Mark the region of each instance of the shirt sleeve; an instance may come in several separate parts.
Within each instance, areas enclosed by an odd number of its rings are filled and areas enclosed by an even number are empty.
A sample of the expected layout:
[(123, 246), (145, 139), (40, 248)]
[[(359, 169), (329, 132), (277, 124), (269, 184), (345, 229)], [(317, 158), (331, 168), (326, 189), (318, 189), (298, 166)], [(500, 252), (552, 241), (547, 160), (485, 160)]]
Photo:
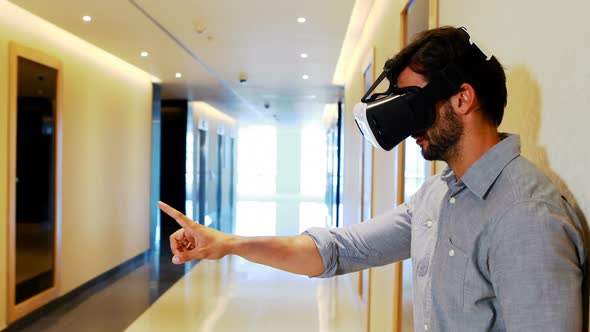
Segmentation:
[(583, 238), (579, 225), (572, 221), (572, 216), (565, 211), (542, 202), (527, 202), (518, 204), (506, 213), (497, 223), (491, 233), (488, 261), (491, 280), (496, 294), (507, 331), (580, 331), (582, 327), (582, 285), (585, 256)]
[(405, 203), (389, 212), (362, 223), (340, 228), (329, 229), (323, 228), (311, 228), (302, 233), (309, 236), (314, 240), (323, 260), (325, 272), (318, 277), (325, 278), (357, 271), (371, 267), (384, 265), (409, 258), (410, 254), (411, 232), (411, 211)]

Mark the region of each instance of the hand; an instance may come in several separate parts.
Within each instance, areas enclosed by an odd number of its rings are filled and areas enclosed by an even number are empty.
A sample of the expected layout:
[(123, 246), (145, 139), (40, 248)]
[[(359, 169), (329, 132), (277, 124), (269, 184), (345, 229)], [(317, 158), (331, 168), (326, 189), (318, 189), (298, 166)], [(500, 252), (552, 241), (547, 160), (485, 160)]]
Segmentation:
[(236, 237), (199, 224), (195, 222), (180, 212), (168, 205), (162, 202), (158, 202), (159, 208), (165, 213), (174, 219), (182, 228), (177, 231), (170, 236), (170, 244), (172, 252), (174, 256), (172, 260), (173, 264), (182, 264), (195, 259), (219, 259), (230, 253), (231, 244)]

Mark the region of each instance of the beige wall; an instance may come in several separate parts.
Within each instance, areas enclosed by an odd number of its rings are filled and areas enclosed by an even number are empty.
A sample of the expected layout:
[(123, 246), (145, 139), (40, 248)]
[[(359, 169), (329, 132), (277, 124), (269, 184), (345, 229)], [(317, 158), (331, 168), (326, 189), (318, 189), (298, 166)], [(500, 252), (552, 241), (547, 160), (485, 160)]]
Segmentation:
[[(404, 1), (398, 0), (375, 0), (369, 13), (360, 39), (355, 48), (345, 75), (344, 144), (344, 153), (343, 168), (344, 176), (343, 187), (344, 225), (357, 223), (360, 217), (360, 201), (361, 179), (360, 170), (362, 137), (354, 121), (352, 110), (365, 92), (362, 72), (367, 53), (375, 46), (375, 75), (379, 76), (386, 60), (392, 57), (399, 49), (399, 17)], [(393, 265), (389, 266), (373, 269), (372, 274), (370, 315), (370, 331), (392, 331), (393, 280), (394, 272)], [(375, 151), (374, 159), (373, 188), (373, 214), (380, 214), (392, 208), (396, 200), (396, 166), (395, 156), (396, 150), (389, 152)]]
[(550, 1), (481, 1), (444, 0), (440, 5), (440, 21), (442, 25), (465, 25), (477, 42), (494, 53), (507, 69), (508, 103), (503, 124), (500, 129), (521, 134), (522, 153), (542, 168), (581, 209), (587, 217), (590, 213), (590, 179), (587, 174), (590, 158), (587, 145), (590, 141), (590, 132), (587, 128), (590, 117), (588, 110), (590, 103), (590, 67), (587, 62), (590, 57), (590, 46), (588, 40), (587, 14), (590, 10), (590, 1), (576, 0), (565, 3)]
[(63, 129), (62, 190), (61, 203), (62, 209), (61, 294), (65, 294), (74, 288), (149, 248), (149, 211), (151, 100), (151, 77), (142, 71), (34, 16), (5, 1), (0, 1), (0, 161), (0, 270), (0, 329), (6, 326), (7, 222), (7, 151), (8, 143), (7, 126), (8, 42), (13, 41), (57, 58), (63, 62), (63, 106), (61, 110)]
[(8, 157), (8, 89), (6, 88), (8, 84), (8, 45), (6, 39), (4, 26), (0, 24), (0, 116), (0, 330), (6, 326), (7, 316), (7, 296), (8, 292), (7, 283), (7, 232), (8, 228), (7, 223), (7, 217), (8, 213), (7, 208), (7, 190), (8, 164), (6, 161)]

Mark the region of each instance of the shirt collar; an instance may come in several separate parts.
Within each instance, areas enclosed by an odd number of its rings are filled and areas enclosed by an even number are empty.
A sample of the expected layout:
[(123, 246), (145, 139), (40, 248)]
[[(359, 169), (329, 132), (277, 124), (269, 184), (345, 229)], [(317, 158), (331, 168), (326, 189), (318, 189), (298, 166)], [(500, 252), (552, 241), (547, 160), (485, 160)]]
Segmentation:
[(441, 175), (441, 179), (446, 182), (450, 188), (459, 185), (464, 184), (467, 188), (481, 199), (483, 199), (503, 169), (515, 158), (520, 155), (520, 139), (519, 135), (513, 134), (500, 134), (503, 139), (487, 152), (470, 167), (459, 182), (457, 183), (454, 173), (448, 165)]

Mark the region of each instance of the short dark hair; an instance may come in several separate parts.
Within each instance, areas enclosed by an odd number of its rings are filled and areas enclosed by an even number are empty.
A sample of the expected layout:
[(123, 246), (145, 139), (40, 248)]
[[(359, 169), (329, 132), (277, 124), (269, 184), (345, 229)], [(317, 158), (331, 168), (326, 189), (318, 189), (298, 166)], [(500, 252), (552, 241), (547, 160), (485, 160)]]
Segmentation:
[[(470, 50), (469, 36), (463, 29), (446, 26), (422, 32), (417, 35), (412, 42), (393, 58), (394, 64), (389, 76), (390, 80), (396, 78), (403, 69), (409, 66), (412, 70), (424, 76), (430, 81), (434, 74), (450, 63), (460, 61), (465, 58)], [(477, 66), (470, 66), (464, 70), (468, 71), (464, 82), (472, 85), (479, 100), (482, 112), (498, 127), (502, 120), (507, 100), (506, 78), (503, 67), (496, 58), (492, 57), (489, 61), (479, 63)]]

